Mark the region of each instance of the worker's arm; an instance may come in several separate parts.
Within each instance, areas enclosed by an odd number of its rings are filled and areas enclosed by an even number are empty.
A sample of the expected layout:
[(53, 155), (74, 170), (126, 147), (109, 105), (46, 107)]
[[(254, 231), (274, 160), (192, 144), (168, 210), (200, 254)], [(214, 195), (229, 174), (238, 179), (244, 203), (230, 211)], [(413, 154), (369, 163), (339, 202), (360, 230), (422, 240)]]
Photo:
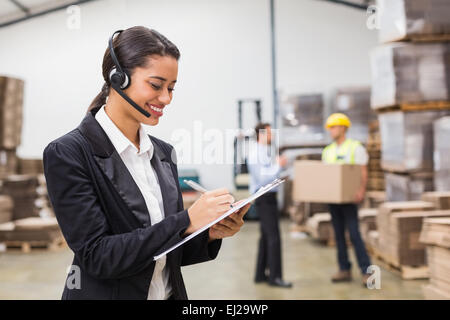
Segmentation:
[(254, 161), (249, 161), (248, 166), (249, 172), (252, 176), (257, 186), (256, 191), (261, 187), (266, 185), (278, 177), (283, 169), (279, 163), (262, 163), (254, 159)]
[(359, 189), (356, 195), (355, 199), (358, 204), (364, 200), (367, 184), (368, 178), (368, 170), (367, 165), (362, 165), (361, 168), (361, 184)]
[(368, 180), (368, 169), (367, 165), (369, 157), (367, 152), (363, 146), (361, 144), (355, 151), (355, 163), (362, 165), (361, 166), (361, 183), (355, 198), (356, 203), (359, 203), (363, 201), (365, 196), (366, 189)]

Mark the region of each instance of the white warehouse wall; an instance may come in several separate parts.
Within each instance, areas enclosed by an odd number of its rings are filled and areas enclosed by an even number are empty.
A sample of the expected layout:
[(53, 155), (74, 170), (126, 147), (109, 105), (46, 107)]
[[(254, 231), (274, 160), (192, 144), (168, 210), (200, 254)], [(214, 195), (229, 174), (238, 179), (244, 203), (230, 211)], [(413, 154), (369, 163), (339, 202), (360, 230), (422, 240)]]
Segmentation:
[[(174, 135), (181, 129), (194, 134), (194, 127), (202, 126), (204, 131), (216, 128), (222, 131), (237, 128), (237, 98), (261, 98), (263, 102), (263, 119), (271, 121), (273, 112), (272, 105), (269, 6), (269, 0), (174, 0), (165, 2), (152, 0), (101, 0), (81, 5), (81, 29), (71, 30), (67, 27), (68, 12), (60, 11), (0, 29), (0, 73), (22, 78), (26, 81), (22, 143), (16, 152), (23, 157), (41, 157), (44, 147), (52, 140), (75, 128), (81, 121), (90, 103), (102, 86), (101, 66), (102, 58), (109, 36), (114, 30), (135, 25), (144, 25), (158, 30), (176, 44), (181, 52), (178, 81), (172, 102), (156, 127), (148, 127), (149, 133), (175, 144)], [(376, 34), (365, 27), (366, 16), (364, 12), (316, 0), (275, 0), (276, 8), (278, 87), (284, 92), (327, 92), (335, 86), (369, 84), (368, 51), (376, 45)], [(179, 166), (197, 168), (207, 189), (222, 186), (232, 188), (232, 163), (205, 165), (194, 163)], [(207, 137), (203, 137), (205, 147)], [(233, 147), (228, 143), (227, 150)]]

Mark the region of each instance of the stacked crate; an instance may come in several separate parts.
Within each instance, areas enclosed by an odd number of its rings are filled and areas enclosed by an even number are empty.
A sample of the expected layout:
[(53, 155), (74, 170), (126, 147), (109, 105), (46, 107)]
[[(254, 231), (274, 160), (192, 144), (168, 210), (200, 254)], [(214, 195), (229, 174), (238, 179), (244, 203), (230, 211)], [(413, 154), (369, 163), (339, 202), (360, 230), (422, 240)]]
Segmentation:
[[(450, 114), (450, 43), (436, 40), (445, 39), (450, 33), (450, 19), (441, 19), (450, 16), (450, 2), (439, 0), (400, 0), (394, 1), (378, 0), (378, 6), (383, 9), (379, 13), (380, 23), (380, 40), (383, 44), (373, 50), (371, 54), (372, 84), (371, 106), (378, 114), (381, 137), (381, 165), (385, 173), (386, 195), (387, 201), (399, 201), (418, 200), (423, 192), (433, 190), (433, 122)], [(406, 39), (409, 42), (393, 42)]]
[(0, 195), (0, 224), (3, 223), (8, 222), (12, 220), (12, 216), (13, 200), (8, 196), (4, 195)]
[(2, 190), (2, 194), (8, 195), (13, 201), (14, 205), (12, 215), (12, 220), (16, 220), (31, 217), (35, 217), (39, 216), (39, 212), (35, 202), (38, 197), (37, 191), (38, 185), (38, 180), (36, 176), (28, 175), (10, 175), (3, 180)]
[(379, 129), (379, 123), (378, 119), (374, 119), (369, 122), (369, 134), (367, 144), (367, 151), (369, 155), (368, 170), (368, 180), (367, 191), (381, 191), (385, 190), (385, 186), (384, 175), (383, 171), (381, 167), (381, 141)]
[(427, 218), (424, 221), (420, 237), (420, 241), (426, 245), (427, 260), (429, 267), (429, 274), (430, 282), (423, 287), (425, 298), (432, 300), (441, 299), (450, 300), (450, 218)]
[(280, 147), (293, 146), (301, 146), (307, 144), (313, 145), (323, 143), (325, 138), (323, 123), (324, 111), (323, 94), (302, 94), (300, 95), (292, 95), (284, 97), (280, 106), (281, 118)]
[(22, 120), (23, 93), (24, 83), (22, 80), (10, 77), (0, 76), (0, 180), (8, 175), (16, 173), (18, 162), (16, 154), (16, 149), (20, 144), (21, 140)]
[(433, 154), (434, 166), (434, 189), (437, 191), (450, 191), (450, 121), (450, 117), (444, 117), (435, 121), (433, 125), (434, 137), (434, 150)]

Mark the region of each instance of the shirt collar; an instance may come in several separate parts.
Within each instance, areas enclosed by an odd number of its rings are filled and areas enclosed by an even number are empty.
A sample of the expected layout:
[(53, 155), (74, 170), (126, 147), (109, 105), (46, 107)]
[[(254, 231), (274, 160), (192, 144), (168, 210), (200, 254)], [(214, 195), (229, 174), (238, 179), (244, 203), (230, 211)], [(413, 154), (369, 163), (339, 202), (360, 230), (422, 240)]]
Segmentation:
[(136, 147), (120, 130), (109, 117), (106, 113), (104, 104), (100, 109), (95, 115), (95, 118), (101, 126), (114, 146), (117, 152), (121, 154), (130, 147), (136, 153), (140, 155), (146, 152), (149, 152), (150, 159), (152, 158), (154, 149), (153, 145), (143, 126), (141, 124), (139, 129), (140, 143), (140, 151), (138, 152)]

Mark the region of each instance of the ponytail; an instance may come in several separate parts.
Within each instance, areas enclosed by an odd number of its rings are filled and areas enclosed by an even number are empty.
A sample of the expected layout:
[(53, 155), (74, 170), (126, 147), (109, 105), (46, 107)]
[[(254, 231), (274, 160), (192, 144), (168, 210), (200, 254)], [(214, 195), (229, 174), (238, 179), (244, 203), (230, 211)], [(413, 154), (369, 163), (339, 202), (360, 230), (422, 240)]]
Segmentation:
[(101, 91), (94, 99), (90, 105), (87, 111), (88, 114), (91, 110), (92, 110), (105, 104), (106, 102), (107, 96), (108, 98), (110, 88), (106, 81), (102, 87)]

